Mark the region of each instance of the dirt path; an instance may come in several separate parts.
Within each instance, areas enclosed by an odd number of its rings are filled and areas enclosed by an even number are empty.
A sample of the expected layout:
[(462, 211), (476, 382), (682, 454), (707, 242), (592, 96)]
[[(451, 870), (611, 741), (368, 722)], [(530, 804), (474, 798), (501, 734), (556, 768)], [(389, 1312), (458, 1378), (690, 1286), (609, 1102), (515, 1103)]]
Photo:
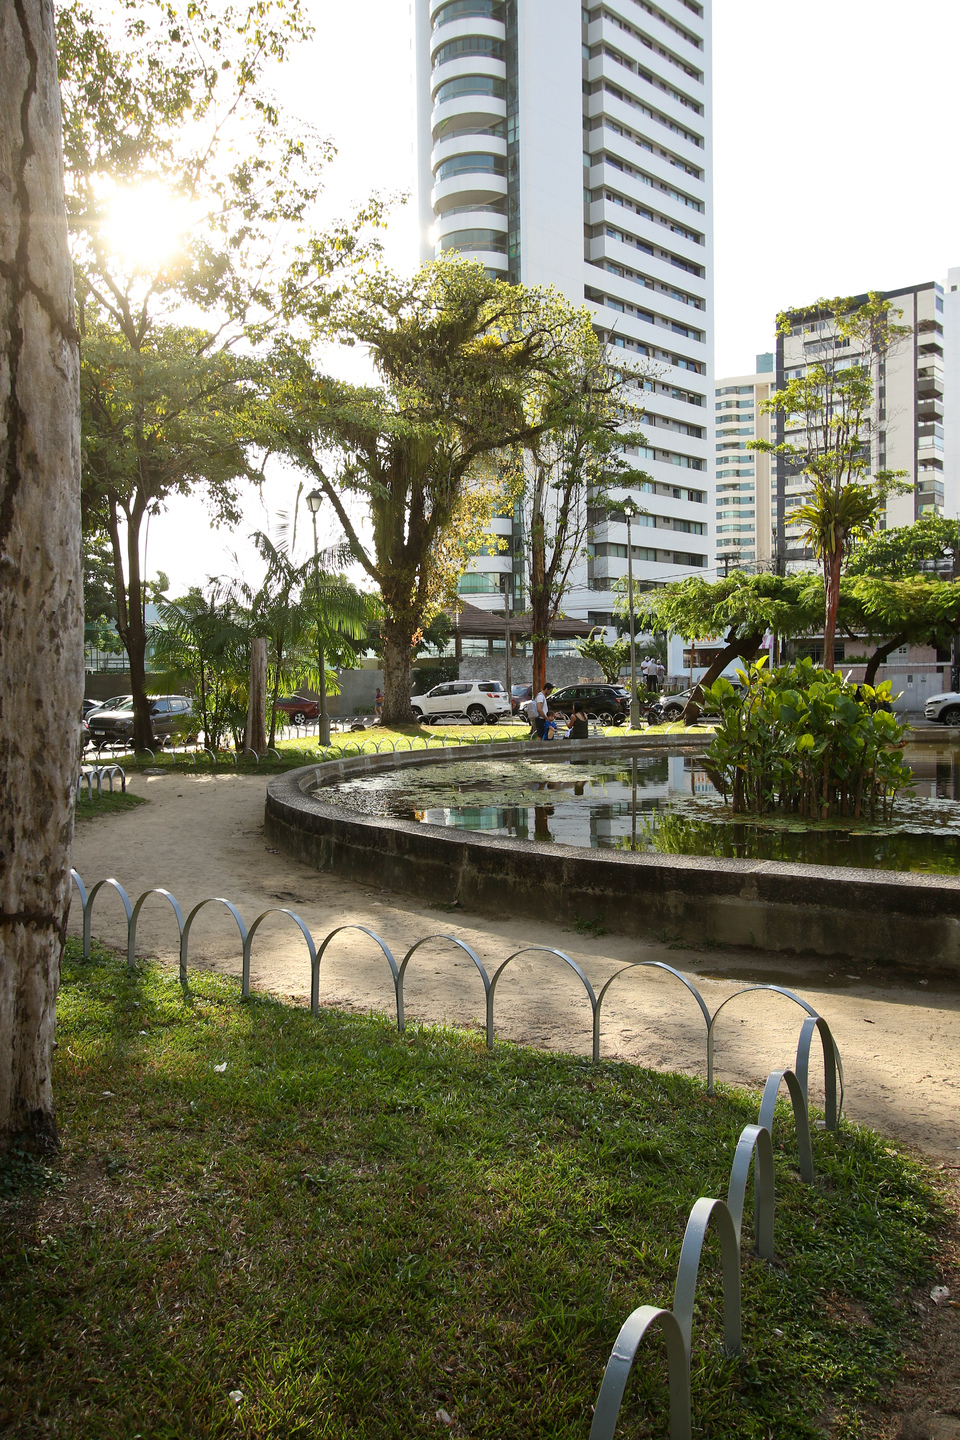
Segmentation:
[[(891, 977), (881, 969), (838, 963), (832, 967), (744, 951), (696, 949), (609, 935), (593, 938), (562, 930), (545, 914), (541, 922), (442, 913), (410, 897), (320, 874), (264, 846), (262, 830), (265, 777), (133, 776), (129, 788), (149, 799), (150, 805), (78, 825), (73, 862), (88, 886), (107, 875), (122, 883), (132, 898), (158, 885), (174, 893), (185, 911), (207, 896), (225, 896), (249, 922), (269, 906), (291, 907), (304, 919), (317, 943), (339, 925), (364, 925), (381, 936), (399, 962), (409, 946), (425, 936), (451, 936), (475, 949), (488, 969), (523, 945), (557, 947), (578, 962), (596, 987), (626, 961), (667, 962), (695, 981), (712, 1011), (739, 987), (757, 980), (794, 988), (826, 1017), (838, 1041), (846, 1075), (845, 1113), (952, 1166), (960, 1164), (960, 984)], [(704, 1025), (698, 1008), (678, 980), (654, 969), (639, 969), (612, 986), (603, 1008), (602, 1052), (654, 1067), (704, 1073)], [(496, 999), (497, 1034), (522, 1043), (590, 1054), (590, 1009), (579, 980), (554, 956), (519, 957), (499, 982)], [(770, 1070), (792, 1064), (802, 1013), (785, 998), (755, 992), (729, 1004), (717, 1030), (717, 1079), (760, 1085)], [(446, 939), (425, 944), (410, 964), (405, 990), (407, 1017), (463, 1024), (483, 1022), (483, 988), (471, 960)], [(351, 930), (331, 942), (321, 965), (321, 1002), (352, 1009), (393, 1011), (393, 990), (386, 961), (372, 938)], [(309, 963), (303, 939), (286, 916), (266, 919), (253, 941), (252, 982), (279, 994), (302, 997), (309, 993)], [(191, 939), (191, 961), (239, 974), (240, 947), (235, 923), (222, 907), (208, 907), (196, 920)], [(147, 902), (139, 920), (137, 952), (177, 960), (177, 931), (169, 907), (159, 898)], [(93, 933), (107, 945), (125, 948), (126, 924), (118, 899), (106, 889), (96, 898)], [(80, 907), (74, 904), (70, 929), (80, 934)]]

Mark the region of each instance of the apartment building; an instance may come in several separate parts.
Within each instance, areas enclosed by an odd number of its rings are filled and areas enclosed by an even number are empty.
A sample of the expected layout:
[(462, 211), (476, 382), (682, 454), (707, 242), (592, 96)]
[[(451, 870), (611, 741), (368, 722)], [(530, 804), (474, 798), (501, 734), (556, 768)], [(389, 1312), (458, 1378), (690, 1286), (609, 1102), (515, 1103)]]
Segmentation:
[[(957, 349), (960, 303), (953, 297), (948, 308), (945, 286), (933, 281), (882, 293), (892, 303), (894, 321), (911, 329), (878, 361), (873, 359), (874, 401), (863, 435), (871, 473), (883, 469), (903, 471), (912, 488), (908, 494), (892, 494), (887, 500), (885, 520), (887, 527), (907, 525), (923, 514), (958, 514), (957, 454), (950, 459), (946, 446), (947, 430), (955, 435), (957, 406), (960, 401), (960, 359)], [(842, 369), (864, 361), (853, 342), (838, 336), (832, 316), (817, 311), (791, 312), (791, 331), (777, 336), (775, 377), (778, 388), (819, 362)], [(807, 495), (808, 481), (781, 457), (777, 457), (773, 482), (773, 520), (777, 550), (787, 567), (810, 562), (810, 554), (803, 544), (800, 527), (788, 521), (789, 512)], [(803, 433), (779, 416), (777, 437), (798, 443)], [(952, 386), (947, 388), (945, 360), (949, 356)], [(953, 270), (947, 285), (960, 283), (960, 272)]]
[[(682, 578), (713, 566), (713, 313), (710, 0), (609, 0), (588, 7), (575, 0), (415, 0), (418, 77), (419, 187), (423, 261), (451, 251), (477, 258), (491, 275), (532, 286), (553, 286), (572, 302), (589, 306), (599, 335), (642, 369), (645, 447), (629, 459), (651, 478), (631, 493), (642, 512), (632, 529), (634, 575), (641, 584)], [(563, 605), (566, 614), (598, 624), (612, 621), (612, 589), (627, 570), (627, 527), (618, 505), (626, 491), (590, 508), (590, 542)], [(523, 521), (519, 510), (492, 523), (507, 548), (478, 556), (462, 579), (461, 591), (474, 605), (500, 609), (502, 588), (512, 585), (516, 610), (526, 606)]]
[(734, 567), (770, 568), (773, 552), (771, 496), (774, 491), (775, 459), (769, 454), (747, 448), (751, 440), (776, 438), (775, 418), (763, 411), (762, 404), (775, 391), (774, 354), (770, 352), (757, 356), (755, 373), (719, 379), (715, 391), (716, 457), (716, 544), (717, 572), (722, 575)]

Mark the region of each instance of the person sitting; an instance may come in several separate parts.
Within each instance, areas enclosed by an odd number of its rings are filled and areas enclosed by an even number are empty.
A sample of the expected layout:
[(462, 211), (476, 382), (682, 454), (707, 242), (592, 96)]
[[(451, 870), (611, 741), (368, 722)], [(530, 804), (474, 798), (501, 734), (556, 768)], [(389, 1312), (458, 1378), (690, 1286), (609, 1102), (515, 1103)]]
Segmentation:
[(577, 700), (574, 704), (568, 723), (566, 738), (571, 739), (584, 739), (589, 738), (589, 728), (588, 717), (582, 701)]
[(558, 718), (555, 711), (549, 710), (545, 719), (543, 733), (542, 737), (543, 741), (551, 741), (556, 738), (558, 731)]

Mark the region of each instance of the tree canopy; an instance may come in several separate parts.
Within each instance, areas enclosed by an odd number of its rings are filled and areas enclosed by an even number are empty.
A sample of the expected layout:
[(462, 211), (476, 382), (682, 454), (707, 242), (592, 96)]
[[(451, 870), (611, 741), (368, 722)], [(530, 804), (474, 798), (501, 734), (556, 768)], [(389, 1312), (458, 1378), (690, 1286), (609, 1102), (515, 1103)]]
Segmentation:
[(415, 635), (453, 589), (503, 489), (493, 453), (525, 443), (550, 426), (568, 400), (564, 385), (568, 347), (589, 323), (585, 312), (575, 310), (554, 296), (490, 280), (479, 264), (453, 258), (428, 267), (409, 280), (382, 273), (358, 280), (332, 308), (326, 324), (333, 335), (366, 347), (381, 381), (380, 387), (356, 387), (318, 372), (308, 346), (278, 346), (270, 421), (273, 444), (310, 475), (328, 500), (354, 557), (378, 587), (384, 607), (384, 720), (390, 724), (410, 720), (410, 658)]

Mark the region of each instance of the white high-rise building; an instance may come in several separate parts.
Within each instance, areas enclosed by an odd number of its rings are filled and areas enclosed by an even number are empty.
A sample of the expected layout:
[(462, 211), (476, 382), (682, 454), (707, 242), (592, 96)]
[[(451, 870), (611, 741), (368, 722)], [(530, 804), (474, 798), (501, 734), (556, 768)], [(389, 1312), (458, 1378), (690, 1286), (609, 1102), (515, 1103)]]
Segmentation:
[[(634, 575), (641, 584), (682, 578), (713, 567), (713, 325), (710, 0), (614, 0), (585, 8), (576, 0), (414, 0), (417, 24), (420, 209), (424, 261), (451, 250), (477, 258), (492, 275), (532, 286), (554, 286), (572, 302), (589, 305), (598, 333), (632, 359), (654, 367), (645, 385), (647, 448), (631, 460), (652, 478), (634, 497), (644, 512), (633, 525)], [(564, 603), (565, 614), (608, 624), (613, 610), (611, 590), (627, 569), (626, 526), (613, 501), (590, 512), (591, 545)], [(493, 526), (509, 538), (511, 550), (478, 557), (460, 586), (473, 603), (499, 609), (502, 576), (512, 571), (515, 608), (525, 605), (522, 538), (518, 521), (505, 516)]]
[(771, 520), (771, 477), (776, 471), (770, 454), (749, 449), (750, 441), (775, 439), (775, 420), (762, 406), (775, 390), (774, 355), (770, 352), (756, 356), (756, 372), (716, 380), (716, 527), (717, 567), (720, 575), (735, 567), (769, 569), (773, 551)]

